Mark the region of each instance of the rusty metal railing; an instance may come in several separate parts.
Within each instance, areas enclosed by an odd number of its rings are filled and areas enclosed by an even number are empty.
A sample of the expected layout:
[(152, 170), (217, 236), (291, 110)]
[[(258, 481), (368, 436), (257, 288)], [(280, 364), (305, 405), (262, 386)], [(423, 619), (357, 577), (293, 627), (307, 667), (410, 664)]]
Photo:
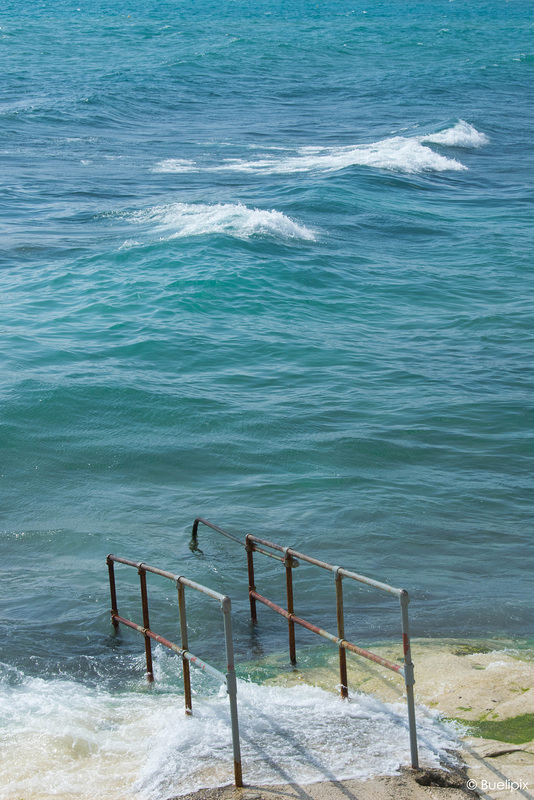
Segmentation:
[[(182, 657), (182, 668), (184, 684), (185, 710), (186, 715), (192, 715), (191, 686), (189, 664), (191, 663), (225, 684), (229, 696), (234, 764), (234, 779), (236, 787), (243, 787), (237, 709), (237, 685), (235, 672), (231, 620), (231, 601), (229, 597), (212, 590), (196, 582), (161, 569), (110, 554), (107, 558), (111, 599), (111, 619), (116, 630), (122, 624), (143, 634), (145, 642), (146, 668), (148, 682), (153, 682), (153, 670), (151, 640), (155, 640)], [(219, 601), (223, 614), (227, 668), (226, 675), (221, 672), (190, 652), (188, 648), (188, 634), (185, 599), (185, 587), (188, 587)], [(152, 573), (173, 581), (177, 588), (180, 625), (181, 647), (150, 629), (146, 573)], [(114, 567), (115, 563), (123, 564), (137, 569), (140, 579), (143, 625), (138, 624), (119, 615), (118, 610)]]
[[(196, 517), (193, 526), (191, 547), (198, 550), (198, 527), (200, 522), (244, 547), (247, 553), (248, 589), (251, 619), (257, 620), (256, 602), (260, 602), (288, 620), (289, 650), (291, 663), (296, 664), (295, 625), (299, 625), (330, 641), (339, 648), (340, 689), (342, 698), (348, 698), (348, 687), (346, 657), (347, 650), (376, 663), (402, 676), (405, 682), (410, 742), (411, 764), (416, 770), (419, 766), (414, 698), (414, 668), (411, 656), (408, 610), (409, 598), (408, 592), (303, 554), (289, 547), (285, 547), (250, 534), (242, 541), (202, 517)], [(342, 581), (344, 577), (399, 597), (400, 603), (404, 665), (397, 664), (345, 640)], [(296, 615), (294, 609), (292, 570), (299, 565), (300, 560), (333, 573), (335, 581), (337, 626), (337, 636)], [(256, 591), (253, 555), (255, 551), (282, 562), (285, 568), (287, 609), (281, 607)]]

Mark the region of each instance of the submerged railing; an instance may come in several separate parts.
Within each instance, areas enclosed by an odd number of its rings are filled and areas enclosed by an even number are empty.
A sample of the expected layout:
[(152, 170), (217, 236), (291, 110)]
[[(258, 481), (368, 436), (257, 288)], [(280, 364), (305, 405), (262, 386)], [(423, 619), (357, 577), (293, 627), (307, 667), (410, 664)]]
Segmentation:
[[(194, 581), (140, 562), (136, 562), (110, 554), (107, 558), (111, 599), (111, 619), (116, 629), (122, 624), (143, 634), (145, 641), (146, 667), (148, 680), (153, 682), (153, 670), (151, 646), (152, 639), (175, 652), (182, 657), (185, 704), (186, 715), (192, 715), (191, 688), (189, 662), (224, 683), (229, 696), (234, 764), (234, 780), (237, 787), (242, 787), (242, 774), (237, 711), (237, 690), (234, 663), (231, 618), (231, 601), (229, 597), (212, 590)], [(224, 674), (193, 654), (188, 649), (188, 637), (185, 598), (185, 587), (189, 587), (218, 601), (223, 613), (225, 644), (228, 671)], [(177, 587), (180, 624), (181, 647), (170, 641), (150, 629), (146, 573), (152, 573), (173, 581)], [(115, 562), (137, 568), (140, 578), (143, 626), (119, 615), (118, 610), (114, 566)]]
[[(291, 663), (296, 664), (295, 623), (330, 641), (338, 647), (341, 691), (342, 698), (348, 698), (346, 655), (347, 650), (372, 661), (402, 676), (405, 682), (412, 767), (417, 769), (419, 765), (414, 700), (414, 669), (411, 657), (408, 611), (409, 597), (408, 592), (328, 563), (250, 534), (243, 541), (202, 517), (197, 517), (193, 523), (191, 550), (198, 550), (198, 527), (201, 523), (246, 548), (251, 620), (257, 620), (256, 602), (260, 602), (288, 620), (289, 650)], [(344, 577), (398, 597), (400, 602), (404, 665), (396, 664), (345, 639), (342, 581)], [(294, 614), (294, 607), (292, 570), (299, 565), (299, 560), (331, 572), (335, 579), (337, 626), (337, 635), (333, 634)], [(285, 566), (287, 609), (283, 608), (257, 592), (255, 582), (253, 557), (256, 552), (279, 561)]]

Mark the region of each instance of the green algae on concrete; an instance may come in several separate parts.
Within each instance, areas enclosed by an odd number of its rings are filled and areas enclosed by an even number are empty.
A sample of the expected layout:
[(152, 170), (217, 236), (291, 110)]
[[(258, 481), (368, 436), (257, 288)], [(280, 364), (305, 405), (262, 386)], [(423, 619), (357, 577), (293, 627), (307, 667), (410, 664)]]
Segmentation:
[(478, 654), (483, 654), (492, 652), (495, 649), (482, 644), (477, 642), (468, 644), (466, 643), (462, 643), (455, 648), (451, 650), (452, 654), (456, 656), (464, 656)]
[(492, 720), (482, 719), (477, 721), (467, 720), (456, 718), (454, 721), (459, 723), (468, 727), (470, 734), (481, 738), (494, 740), (518, 745), (527, 743), (534, 740), (534, 714), (527, 713), (513, 717), (500, 720)]

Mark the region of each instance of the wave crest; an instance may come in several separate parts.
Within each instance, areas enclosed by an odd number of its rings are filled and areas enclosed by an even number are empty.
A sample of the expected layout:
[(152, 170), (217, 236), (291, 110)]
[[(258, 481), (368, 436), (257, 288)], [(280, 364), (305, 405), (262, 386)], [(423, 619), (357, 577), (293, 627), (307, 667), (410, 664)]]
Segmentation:
[(135, 212), (129, 216), (131, 222), (137, 224), (155, 224), (163, 239), (169, 239), (204, 235), (223, 234), (245, 239), (257, 235), (270, 236), (285, 239), (315, 240), (315, 232), (299, 224), (279, 211), (250, 208), (241, 204), (196, 204), (174, 203), (163, 206), (157, 206), (145, 211)]
[(459, 120), (457, 124), (450, 128), (439, 133), (429, 135), (425, 137), (421, 137), (421, 141), (444, 145), (451, 147), (459, 147), (468, 149), (481, 147), (489, 142), (489, 138), (484, 133), (480, 132), (473, 126), (463, 120)]
[(158, 172), (176, 172), (191, 171), (278, 174), (303, 173), (312, 171), (331, 172), (354, 166), (364, 166), (404, 173), (462, 171), (468, 168), (456, 159), (436, 152), (428, 144), (436, 144), (451, 147), (476, 148), (488, 143), (488, 137), (463, 120), (459, 120), (454, 126), (438, 133), (413, 136), (394, 136), (371, 143), (341, 147), (303, 147), (294, 151), (286, 150), (286, 155), (269, 155), (257, 160), (236, 159), (213, 165), (204, 166), (181, 159), (168, 159), (159, 163), (154, 169)]

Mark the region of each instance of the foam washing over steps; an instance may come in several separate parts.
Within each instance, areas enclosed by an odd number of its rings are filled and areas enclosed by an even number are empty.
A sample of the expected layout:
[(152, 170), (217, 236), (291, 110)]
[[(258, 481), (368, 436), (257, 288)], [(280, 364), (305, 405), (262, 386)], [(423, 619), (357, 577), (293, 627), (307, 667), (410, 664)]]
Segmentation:
[[(45, 681), (19, 676), (16, 688), (0, 685), (2, 745), (6, 756), (0, 769), (3, 800), (76, 797), (83, 800), (139, 798), (143, 800), (164, 800), (173, 795), (232, 782), (233, 768), (228, 699), (222, 687), (218, 695), (194, 695), (194, 717), (185, 717), (182, 695), (167, 688), (162, 692), (148, 690), (144, 681), (139, 681), (139, 690), (113, 693), (68, 680)], [(336, 694), (306, 684), (293, 687), (265, 686), (239, 680), (238, 697), (244, 781), (270, 784), (358, 778), (394, 773), (410, 757), (404, 703), (386, 704), (364, 695), (353, 694), (349, 703), (341, 701)], [(456, 745), (454, 733), (432, 718), (420, 718), (421, 759), (425, 766), (438, 766), (440, 753)]]

